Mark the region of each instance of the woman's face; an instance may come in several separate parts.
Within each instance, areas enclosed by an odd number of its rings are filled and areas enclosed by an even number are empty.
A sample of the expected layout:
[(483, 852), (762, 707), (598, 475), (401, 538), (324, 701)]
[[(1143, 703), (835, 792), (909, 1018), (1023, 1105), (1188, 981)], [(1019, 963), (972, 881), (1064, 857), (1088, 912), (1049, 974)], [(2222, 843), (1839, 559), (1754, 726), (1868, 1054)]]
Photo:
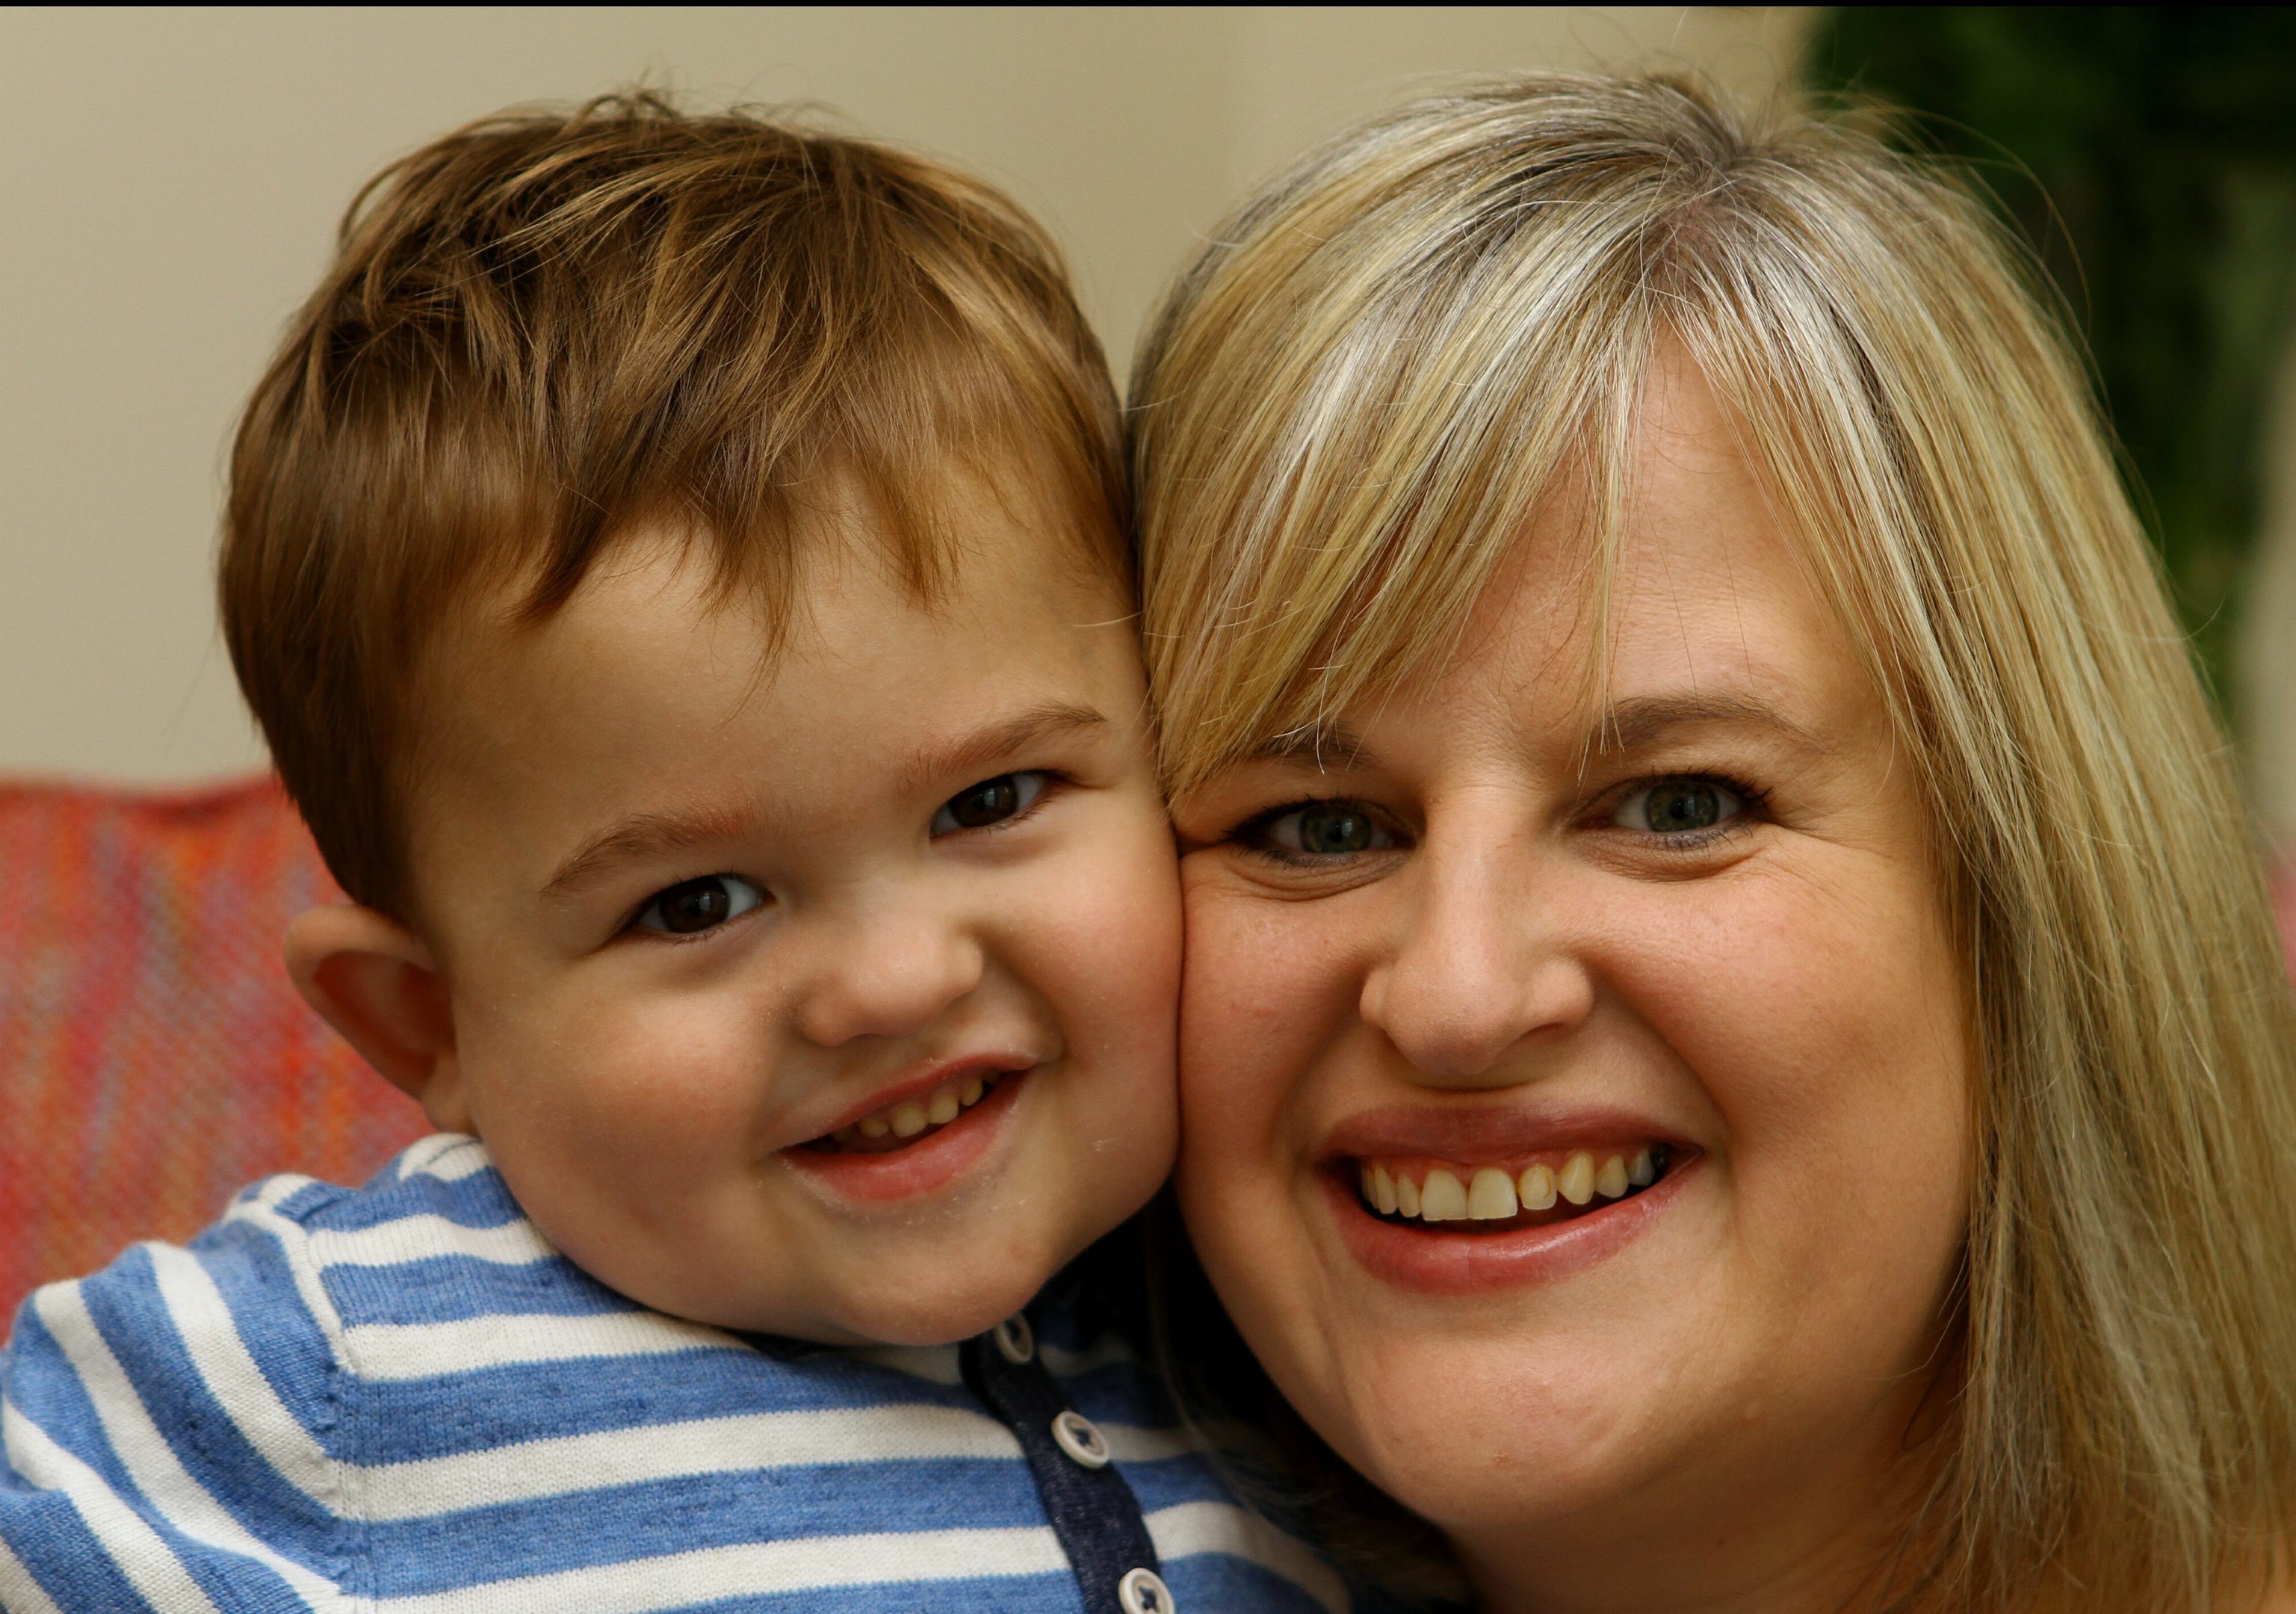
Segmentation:
[(1345, 1458), (1448, 1533), (1494, 1604), (1608, 1586), (1630, 1607), (1669, 1579), (1759, 1592), (1817, 1575), (1823, 1543), (1871, 1544), (1884, 1476), (1922, 1400), (1964, 1232), (1968, 1148), (1967, 1011), (1943, 916), (1921, 791), (1849, 643), (1802, 572), (1702, 380), (1676, 363), (1651, 383), (1597, 709), (1581, 523), (1559, 509), (1529, 528), (1448, 661), (1226, 774), (1180, 807), (1187, 907), (1181, 1197), (1208, 1273), (1276, 1384)]

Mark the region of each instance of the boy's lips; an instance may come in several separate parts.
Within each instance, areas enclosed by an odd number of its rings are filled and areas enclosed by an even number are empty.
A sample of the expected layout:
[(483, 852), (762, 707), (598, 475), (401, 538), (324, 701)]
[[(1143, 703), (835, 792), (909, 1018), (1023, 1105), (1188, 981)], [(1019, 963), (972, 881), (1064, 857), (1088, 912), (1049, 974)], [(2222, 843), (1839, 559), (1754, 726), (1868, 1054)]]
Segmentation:
[(890, 1121), (891, 1116), (905, 1105), (913, 1105), (922, 1112), (929, 1110), (933, 1098), (944, 1092), (961, 1095), (976, 1079), (988, 1087), (1006, 1076), (1027, 1070), (1040, 1061), (1030, 1055), (998, 1051), (968, 1055), (930, 1066), (854, 1102), (828, 1120), (803, 1148), (824, 1143), (875, 1117)]
[(890, 1149), (844, 1149), (800, 1145), (781, 1151), (780, 1158), (808, 1182), (843, 1199), (881, 1205), (906, 1200), (944, 1187), (982, 1161), (1004, 1129), (1026, 1083), (1026, 1072), (1008, 1071), (972, 1106), (962, 1109), (954, 1119), (926, 1131), (911, 1141)]

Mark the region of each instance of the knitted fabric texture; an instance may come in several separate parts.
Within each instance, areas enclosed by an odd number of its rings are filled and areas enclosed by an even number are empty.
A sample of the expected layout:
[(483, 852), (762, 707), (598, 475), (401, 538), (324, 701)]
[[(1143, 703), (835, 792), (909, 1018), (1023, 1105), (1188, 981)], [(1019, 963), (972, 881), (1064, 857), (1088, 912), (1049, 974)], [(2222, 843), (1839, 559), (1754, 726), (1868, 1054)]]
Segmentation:
[(0, 784), (0, 1337), (21, 1298), (37, 1283), (98, 1270), (136, 1239), (182, 1241), (215, 1218), (246, 1182), (289, 1169), (338, 1182), (361, 1182), (428, 1127), (415, 1107), (384, 1083), (300, 1001), (285, 976), (279, 946), (287, 921), (309, 905), (341, 899), (291, 805), (267, 777), (191, 792), (159, 793), (45, 784)]

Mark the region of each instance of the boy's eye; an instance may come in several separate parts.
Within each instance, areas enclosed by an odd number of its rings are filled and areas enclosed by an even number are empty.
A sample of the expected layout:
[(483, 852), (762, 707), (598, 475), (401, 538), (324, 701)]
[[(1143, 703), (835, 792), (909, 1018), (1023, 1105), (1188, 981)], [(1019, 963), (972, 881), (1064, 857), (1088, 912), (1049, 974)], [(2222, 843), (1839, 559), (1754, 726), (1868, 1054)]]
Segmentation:
[(1313, 856), (1337, 856), (1391, 848), (1398, 844), (1395, 836), (1374, 819), (1361, 803), (1345, 800), (1325, 800), (1308, 804), (1284, 812), (1263, 823), (1259, 837), (1283, 852)]
[(1731, 791), (1708, 779), (1667, 779), (1636, 790), (1620, 801), (1609, 820), (1612, 826), (1661, 835), (1684, 835), (1713, 829), (1742, 815), (1746, 805)]
[(716, 874), (685, 881), (656, 895), (634, 922), (640, 928), (674, 935), (690, 935), (709, 930), (762, 905), (765, 895), (753, 883), (732, 874)]
[(931, 824), (931, 832), (937, 837), (964, 830), (988, 827), (1017, 816), (1038, 800), (1051, 776), (1043, 771), (1025, 771), (996, 776), (977, 783), (948, 799), (938, 810)]

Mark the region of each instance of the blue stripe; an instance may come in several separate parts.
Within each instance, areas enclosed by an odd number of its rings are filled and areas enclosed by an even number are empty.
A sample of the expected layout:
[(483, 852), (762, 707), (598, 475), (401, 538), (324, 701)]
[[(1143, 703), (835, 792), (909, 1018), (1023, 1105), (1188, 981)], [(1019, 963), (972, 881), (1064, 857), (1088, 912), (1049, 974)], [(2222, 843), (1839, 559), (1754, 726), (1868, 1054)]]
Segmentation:
[(1200, 1553), (1163, 1563), (1159, 1569), (1183, 1614), (1197, 1614), (1201, 1611), (1257, 1610), (1263, 1614), (1327, 1614), (1324, 1606), (1295, 1582), (1252, 1562), (1224, 1553)]
[(840, 1357), (817, 1357), (792, 1366), (743, 1348), (657, 1357), (590, 1359), (500, 1366), (420, 1381), (366, 1381), (357, 1386), (360, 1420), (372, 1432), (362, 1460), (378, 1463), (454, 1454), (519, 1442), (752, 1413), (875, 1408), (895, 1404), (980, 1410), (962, 1387), (943, 1387)]
[[(811, 1588), (763, 1594), (680, 1606), (662, 1614), (885, 1614), (890, 1608), (905, 1614), (1084, 1614), (1084, 1606), (1073, 1577), (1064, 1571), (1048, 1574), (935, 1581), (906, 1581), (852, 1587)], [(1185, 1608), (1185, 1614), (1219, 1614), (1257, 1608), (1252, 1604), (1215, 1605), (1207, 1602)]]
[(419, 1174), (369, 1192), (346, 1194), (298, 1219), (311, 1231), (360, 1232), (414, 1216), (436, 1216), (466, 1228), (493, 1228), (521, 1223), (525, 1217), (498, 1174), (490, 1168), (450, 1182)]
[(60, 1493), (18, 1489), (23, 1484), (0, 1458), (0, 1471), (9, 1474), (9, 1486), (0, 1488), (0, 1521), (10, 1546), (40, 1586), (68, 1614), (96, 1610), (110, 1614), (157, 1614), (120, 1572), (97, 1538), (90, 1532), (74, 1504)]
[[(1028, 1472), (1017, 1460), (914, 1460), (687, 1477), (371, 1526), (376, 1595), (395, 1596), (451, 1589), (472, 1581), (555, 1573), (718, 1547), (852, 1534), (1044, 1526), (1045, 1515)], [(565, 1482), (578, 1487), (581, 1476), (569, 1472)]]
[(499, 1315), (597, 1315), (638, 1312), (645, 1309), (594, 1280), (562, 1258), (513, 1266), (448, 1254), (383, 1266), (333, 1266), (323, 1270), (322, 1283), (346, 1326), (376, 1323), (423, 1323)]

